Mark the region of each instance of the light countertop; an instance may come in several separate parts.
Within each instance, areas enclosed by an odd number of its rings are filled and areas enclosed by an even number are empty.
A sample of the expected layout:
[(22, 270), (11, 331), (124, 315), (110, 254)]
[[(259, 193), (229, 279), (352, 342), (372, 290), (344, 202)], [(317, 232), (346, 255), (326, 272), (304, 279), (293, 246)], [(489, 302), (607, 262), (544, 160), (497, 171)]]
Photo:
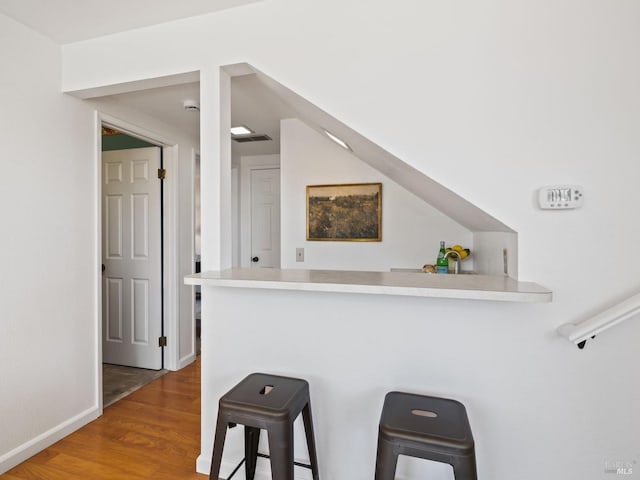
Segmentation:
[(185, 284), (192, 285), (310, 291), (327, 292), (375, 294), (477, 300), (504, 301), (539, 303), (551, 302), (553, 292), (535, 283), (529, 282), (521, 282), (505, 276), (467, 275), (441, 275), (395, 271), (389, 272), (287, 269), (257, 268), (253, 269), (231, 269), (220, 271), (212, 271), (186, 276)]

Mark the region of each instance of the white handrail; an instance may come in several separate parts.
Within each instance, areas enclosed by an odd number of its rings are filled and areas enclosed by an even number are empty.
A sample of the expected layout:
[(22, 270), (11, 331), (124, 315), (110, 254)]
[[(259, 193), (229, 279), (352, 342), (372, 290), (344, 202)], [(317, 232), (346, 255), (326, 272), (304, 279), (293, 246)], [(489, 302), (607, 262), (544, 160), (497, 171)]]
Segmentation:
[(578, 323), (567, 323), (562, 325), (557, 328), (557, 332), (568, 340), (578, 345), (579, 348), (583, 348), (586, 340), (640, 313), (640, 293), (639, 293), (606, 310), (605, 310), (586, 320)]

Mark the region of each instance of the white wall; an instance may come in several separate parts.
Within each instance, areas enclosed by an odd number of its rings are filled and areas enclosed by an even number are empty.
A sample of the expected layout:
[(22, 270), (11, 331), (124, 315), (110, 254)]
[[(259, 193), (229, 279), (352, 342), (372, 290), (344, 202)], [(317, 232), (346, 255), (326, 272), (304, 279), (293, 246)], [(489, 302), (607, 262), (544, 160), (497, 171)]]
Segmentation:
[(5, 333), (0, 341), (0, 408), (3, 432), (0, 436), (0, 473), (100, 414), (101, 401), (97, 394), (102, 379), (98, 345), (100, 312), (95, 294), (100, 281), (100, 254), (96, 249), (100, 208), (96, 201), (96, 109), (159, 134), (178, 146), (179, 155), (173, 182), (179, 194), (169, 206), (177, 223), (171, 227), (180, 253), (177, 264), (168, 269), (180, 289), (179, 298), (174, 299), (179, 326), (177, 337), (169, 339), (180, 360), (172, 368), (184, 366), (195, 359), (192, 287), (184, 286), (181, 279), (193, 271), (193, 209), (191, 176), (193, 148), (198, 148), (197, 139), (186, 138), (174, 129), (107, 100), (84, 102), (62, 93), (60, 87), (61, 66), (60, 48), (47, 39), (0, 14), (0, 58), (5, 66), (0, 77), (0, 95), (3, 107), (0, 120), (4, 151), (3, 158), (5, 174), (0, 182), (0, 198), (4, 233), (0, 257), (4, 281), (0, 290), (0, 325)]
[(232, 218), (231, 222), (232, 228), (232, 267), (237, 269), (240, 265), (241, 254), (240, 250), (241, 228), (241, 223), (240, 208), (241, 202), (240, 197), (241, 193), (240, 188), (240, 169), (237, 167), (233, 167), (231, 173), (231, 193), (232, 197), (231, 204), (231, 214)]
[[(420, 268), (427, 263), (434, 264), (438, 253), (440, 240), (445, 240), (447, 245), (460, 244), (473, 248), (471, 233), (356, 157), (351, 153), (297, 119), (281, 120), (281, 152), (282, 216), (281, 221), (282, 243), (281, 255), (283, 268), (389, 271), (391, 267), (406, 268)], [(331, 242), (306, 240), (306, 185), (352, 183), (369, 183), (382, 182), (382, 242)], [(296, 248), (304, 248), (305, 262), (296, 262)], [(464, 268), (472, 270), (471, 262), (464, 262)]]
[(96, 171), (94, 163), (96, 134), (93, 112), (79, 101), (60, 92), (60, 47), (0, 14), (0, 57), (2, 72), (0, 76), (0, 130), (3, 152), (1, 158), (3, 174), (0, 180), (0, 215), (3, 233), (0, 237), (1, 288), (0, 295), (0, 473), (78, 426), (96, 417), (99, 413), (96, 326), (97, 305), (95, 297), (100, 261), (96, 247), (95, 217), (97, 210), (95, 193)]
[[(638, 450), (632, 434), (624, 442), (614, 436), (626, 428), (617, 423), (630, 416), (629, 412), (607, 411), (608, 420), (598, 427), (585, 425), (594, 395), (599, 403), (608, 403), (605, 393), (616, 381), (595, 385), (583, 380), (571, 381), (571, 374), (580, 375), (584, 358), (574, 346), (562, 341), (552, 341), (541, 334), (537, 318), (546, 315), (547, 305), (522, 305), (505, 302), (465, 301), (377, 295), (203, 287), (203, 300), (215, 305), (216, 318), (204, 318), (202, 335), (203, 415), (203, 454), (199, 462), (201, 472), (208, 471), (218, 399), (249, 372), (259, 371), (304, 378), (309, 381), (321, 478), (332, 480), (370, 480), (374, 477), (377, 431), (384, 396), (388, 391), (399, 390), (458, 399), (466, 406), (475, 440), (479, 479), (555, 479), (558, 469), (570, 480), (603, 479), (604, 458), (634, 458)], [(397, 479), (454, 480), (445, 469), (400, 457)], [(242, 429), (232, 429), (225, 444), (223, 479), (242, 457)], [(307, 461), (303, 430), (296, 427), (296, 460)], [(269, 480), (268, 462), (259, 462), (256, 479)], [(623, 365), (630, 353), (617, 351), (611, 357)], [(311, 476), (303, 469), (296, 469), (296, 480), (311, 480)], [(243, 348), (238, 348), (232, 338), (242, 338)], [(625, 387), (621, 395), (628, 395), (633, 387)], [(636, 366), (622, 367), (628, 375)], [(262, 452), (267, 450), (263, 435)], [(589, 357), (598, 355), (585, 351)]]
[[(637, 374), (640, 319), (630, 320), (588, 342), (583, 352), (556, 336), (555, 328), (568, 320), (578, 320), (640, 290), (640, 257), (632, 250), (640, 241), (637, 217), (640, 144), (640, 60), (636, 47), (640, 42), (640, 3), (633, 1), (572, 0), (466, 1), (275, 0), (63, 47), (63, 89), (67, 91), (201, 69), (203, 73), (202, 109), (203, 215), (204, 260), (218, 266), (230, 222), (221, 224), (220, 209), (229, 180), (220, 169), (222, 135), (217, 94), (225, 87), (218, 66), (247, 61), (391, 152), (518, 231), (519, 279), (536, 281), (554, 290), (554, 303), (542, 306), (450, 302), (402, 302), (381, 297), (373, 303), (340, 303), (344, 321), (365, 311), (378, 327), (390, 319), (375, 314), (376, 308), (390, 314), (398, 303), (415, 322), (438, 322), (433, 335), (444, 353), (456, 351), (477, 374), (472, 378), (456, 364), (424, 362), (424, 379), (434, 378), (439, 392), (468, 398), (478, 444), (479, 476), (498, 480), (554, 478), (601, 480), (605, 460), (638, 461), (640, 378)], [(78, 320), (90, 318), (96, 256), (81, 245), (94, 234), (83, 220), (95, 194), (76, 178), (93, 173), (84, 161), (92, 155), (85, 110), (55, 94), (55, 49), (3, 20), (2, 59), (13, 67), (4, 70), (2, 132), (9, 132), (7, 161), (15, 162), (15, 175), (3, 183), (3, 218), (19, 241), (4, 238), (3, 273), (16, 282), (2, 291), (3, 318), (13, 344), (1, 352), (3, 379), (18, 394), (9, 401), (2, 398), (2, 415), (9, 414), (10, 448), (90, 405), (85, 385), (92, 380), (87, 363), (76, 365), (75, 356), (92, 362), (91, 327)], [(573, 212), (542, 212), (534, 206), (536, 188), (552, 183), (578, 183), (585, 188), (585, 206)], [(278, 314), (261, 317), (264, 323), (291, 322), (311, 309), (299, 305), (295, 293), (266, 296), (279, 302)], [(205, 352), (203, 402), (216, 400), (215, 374), (237, 381), (241, 371), (216, 369)], [(22, 338), (33, 332), (45, 347), (33, 358), (8, 369), (5, 356), (14, 359), (32, 345)], [(38, 182), (37, 195), (28, 198), (29, 219), (7, 206), (27, 189), (31, 194), (34, 177)], [(36, 382), (54, 380), (56, 403), (32, 400)], [(214, 331), (217, 305), (203, 296), (203, 336)], [(65, 242), (49, 234), (50, 250), (43, 252), (36, 241), (44, 226), (64, 228)], [(46, 343), (40, 333), (77, 332), (74, 342)], [(203, 454), (206, 458), (211, 419), (203, 418)], [(30, 272), (44, 270), (64, 279), (52, 285), (48, 277), (33, 278)], [(45, 412), (32, 425), (18, 405), (29, 407), (29, 412)], [(62, 370), (47, 362), (42, 376), (37, 368), (52, 358), (64, 358)], [(318, 430), (335, 429), (336, 418), (326, 416)], [(46, 145), (32, 142), (34, 131), (46, 132)], [(24, 162), (16, 162), (26, 144), (32, 149)], [(263, 365), (257, 352), (250, 360), (252, 369)], [(69, 396), (59, 386), (61, 381), (69, 387), (80, 386)], [(44, 117), (35, 116), (20, 101), (38, 108)], [(356, 332), (346, 332), (356, 349), (360, 344)], [(462, 334), (470, 348), (459, 349), (457, 340)], [(65, 173), (62, 190), (51, 183)], [(402, 328), (403, 316), (393, 314), (393, 321)], [(379, 389), (393, 388), (394, 379), (388, 379)], [(394, 344), (395, 351), (404, 352), (401, 340)], [(300, 369), (312, 374), (313, 363)], [(42, 304), (32, 302), (34, 291)]]

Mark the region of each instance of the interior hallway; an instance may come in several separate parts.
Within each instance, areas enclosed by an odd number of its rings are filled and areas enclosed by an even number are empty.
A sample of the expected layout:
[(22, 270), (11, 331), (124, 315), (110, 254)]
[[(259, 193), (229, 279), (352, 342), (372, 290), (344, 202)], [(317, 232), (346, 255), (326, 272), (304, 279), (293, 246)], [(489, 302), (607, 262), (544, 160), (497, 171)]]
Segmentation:
[(200, 356), (193, 364), (177, 372), (170, 372), (139, 389), (123, 399), (104, 409), (103, 416), (0, 476), (0, 480), (85, 480), (89, 478), (96, 480), (129, 479), (133, 480), (152, 479), (194, 479), (203, 480), (207, 476), (195, 474), (195, 463), (200, 451)]

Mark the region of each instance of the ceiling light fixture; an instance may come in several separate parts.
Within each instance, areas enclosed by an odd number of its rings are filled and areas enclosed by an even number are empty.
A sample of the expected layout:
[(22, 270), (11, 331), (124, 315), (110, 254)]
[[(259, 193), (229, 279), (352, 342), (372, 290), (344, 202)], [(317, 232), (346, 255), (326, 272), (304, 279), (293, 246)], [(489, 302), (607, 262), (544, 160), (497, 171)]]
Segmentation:
[(246, 135), (254, 133), (254, 131), (243, 125), (232, 127), (231, 127), (230, 131), (232, 135)]
[(352, 150), (347, 143), (342, 140), (326, 130), (324, 130), (325, 133), (329, 138), (342, 147), (347, 150), (352, 151)]

